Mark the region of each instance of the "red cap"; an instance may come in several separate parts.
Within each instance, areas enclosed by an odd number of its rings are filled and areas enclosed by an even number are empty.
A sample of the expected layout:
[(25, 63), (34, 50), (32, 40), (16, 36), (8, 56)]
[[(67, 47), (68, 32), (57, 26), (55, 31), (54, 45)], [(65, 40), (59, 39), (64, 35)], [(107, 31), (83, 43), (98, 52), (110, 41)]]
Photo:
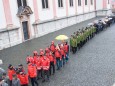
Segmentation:
[(48, 51), (50, 49), (46, 48), (45, 51)]
[(44, 52), (40, 52), (40, 55), (44, 55)]
[(38, 54), (38, 52), (37, 51), (33, 51), (33, 54)]

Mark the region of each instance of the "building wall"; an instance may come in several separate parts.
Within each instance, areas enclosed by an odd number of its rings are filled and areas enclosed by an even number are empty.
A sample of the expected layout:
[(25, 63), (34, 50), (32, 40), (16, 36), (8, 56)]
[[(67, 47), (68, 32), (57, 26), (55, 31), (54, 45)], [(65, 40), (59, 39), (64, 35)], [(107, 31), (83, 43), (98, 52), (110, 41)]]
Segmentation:
[(73, 6), (71, 8), (69, 1), (68, 2), (68, 16), (76, 15), (76, 10), (77, 10), (76, 8), (76, 4), (75, 0), (73, 0)]
[(2, 0), (0, 0), (0, 29), (2, 29), (6, 27), (6, 21), (5, 17), (3, 4)]
[(78, 6), (78, 0), (77, 1), (77, 14), (80, 15), (78, 14), (83, 14), (84, 10), (83, 4), (83, 0), (81, 0), (81, 6)]
[(56, 0), (56, 10), (57, 18), (62, 18), (66, 16), (66, 0), (63, 0), (63, 7), (58, 7), (58, 0)]
[[(42, 8), (42, 5), (41, 0), (37, 0), (38, 7), (39, 17), (40, 21), (44, 21), (53, 19), (53, 5), (52, 2), (53, 4), (52, 0), (48, 0), (49, 6), (49, 8), (45, 9)], [(46, 16), (47, 16), (47, 17), (46, 18)]]
[(85, 0), (84, 1), (84, 13), (90, 12), (89, 11), (89, 0), (87, 0), (87, 5), (85, 5)]
[(95, 11), (95, 4), (94, 0), (93, 0), (93, 4), (91, 6), (91, 2), (89, 0), (90, 6), (90, 12)]
[[(24, 21), (28, 21), (28, 27), (30, 38), (30, 39), (42, 36), (49, 33), (56, 31), (61, 29), (81, 22), (95, 17), (96, 15), (98, 16), (102, 15), (106, 15), (111, 14), (111, 10), (109, 10), (108, 9), (110, 9), (110, 4), (107, 4), (107, 2), (108, 0), (96, 0), (96, 8), (97, 12), (95, 12), (95, 5), (94, 0), (93, 0), (93, 4), (92, 6), (90, 0), (88, 0), (88, 4), (86, 6), (84, 0), (81, 0), (81, 6), (78, 6), (78, 0), (73, 0), (73, 7), (70, 7), (70, 5), (69, 0), (63, 0), (63, 7), (58, 7), (58, 0), (48, 0), (49, 6), (49, 8), (45, 9), (42, 8), (42, 5), (41, 0), (27, 0), (27, 4), (32, 10), (33, 12), (34, 13), (29, 16), (27, 16), (25, 15), (23, 19), (20, 18), (16, 15), (18, 10), (17, 1), (18, 0), (9, 0), (11, 12), (12, 21), (13, 25), (14, 26), (9, 29), (12, 29), (12, 30), (0, 32), (0, 39), (3, 39), (1, 40), (0, 41), (0, 49), (2, 49), (16, 45), (25, 41), (24, 38), (23, 30), (22, 26), (22, 22)], [(5, 17), (3, 4), (2, 0), (0, 0), (0, 8), (1, 8), (0, 12), (2, 16), (0, 16), (1, 20), (0, 21), (0, 30), (4, 28), (7, 30), (6, 26), (7, 26)], [(106, 5), (104, 2), (106, 1)], [(16, 29), (13, 29), (14, 27)], [(105, 9), (106, 9), (106, 10), (102, 10)], [(99, 10), (101, 11), (98, 11)]]
[(96, 0), (96, 10), (102, 10), (103, 8), (103, 0)]

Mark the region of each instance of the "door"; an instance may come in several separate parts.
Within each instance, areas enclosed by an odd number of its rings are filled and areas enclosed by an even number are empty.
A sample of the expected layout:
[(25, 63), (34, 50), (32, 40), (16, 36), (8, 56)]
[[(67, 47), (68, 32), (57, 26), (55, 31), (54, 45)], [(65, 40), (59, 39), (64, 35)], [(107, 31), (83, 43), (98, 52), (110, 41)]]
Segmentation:
[(25, 40), (29, 39), (28, 28), (28, 22), (26, 21), (24, 22), (22, 22), (23, 29), (24, 39)]

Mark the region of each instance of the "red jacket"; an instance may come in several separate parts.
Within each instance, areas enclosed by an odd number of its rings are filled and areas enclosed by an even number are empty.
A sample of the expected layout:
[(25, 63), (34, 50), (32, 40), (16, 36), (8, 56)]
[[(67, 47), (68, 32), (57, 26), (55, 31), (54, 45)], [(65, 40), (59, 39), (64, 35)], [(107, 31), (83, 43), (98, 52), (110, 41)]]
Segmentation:
[(50, 49), (53, 53), (55, 50), (56, 46), (53, 44), (50, 45)]
[(13, 76), (12, 78), (12, 75), (16, 74), (16, 73), (13, 68), (11, 71), (9, 68), (8, 72), (9, 80), (12, 80)]
[(46, 56), (42, 61), (41, 63), (43, 70), (49, 70), (50, 64), (50, 62), (48, 58)]
[(28, 74), (30, 78), (33, 78), (37, 76), (37, 69), (35, 65), (30, 63), (29, 65), (28, 63)]
[(39, 56), (33, 56), (34, 61), (36, 61), (38, 57)]
[(40, 57), (38, 57), (35, 62), (36, 65), (38, 70), (41, 70), (41, 61)]
[(34, 58), (30, 56), (26, 58), (27, 63), (28, 61), (32, 63), (32, 64), (36, 63), (34, 62)]
[(19, 74), (19, 77), (18, 77), (20, 80), (21, 85), (28, 84), (29, 83), (28, 76), (27, 74)]
[(55, 59), (54, 58), (52, 55), (49, 55), (49, 58), (50, 62), (54, 62)]
[(45, 55), (48, 57), (49, 57), (49, 53), (48, 51)]
[(69, 45), (64, 45), (64, 49), (66, 53), (69, 52)]
[(61, 52), (60, 54), (59, 50), (56, 50), (54, 55), (55, 55), (56, 58), (61, 58)]
[(62, 54), (65, 58), (65, 53), (64, 49), (62, 49), (60, 50), (61, 56)]

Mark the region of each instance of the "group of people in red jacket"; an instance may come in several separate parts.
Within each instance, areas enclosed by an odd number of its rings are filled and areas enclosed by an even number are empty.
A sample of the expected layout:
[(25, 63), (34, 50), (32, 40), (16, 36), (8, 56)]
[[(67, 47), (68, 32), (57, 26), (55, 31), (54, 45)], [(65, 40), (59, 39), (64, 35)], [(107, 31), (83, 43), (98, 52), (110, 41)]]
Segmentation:
[(27, 70), (28, 68), (28, 73), (25, 73), (24, 69), (22, 64), (18, 65), (18, 68), (16, 69), (15, 70), (11, 64), (10, 64), (8, 68), (8, 74), (10, 82), (10, 86), (12, 86), (12, 78), (14, 74), (16, 74), (20, 81), (21, 85), (22, 86), (28, 86), (29, 83), (28, 76), (31, 82), (32, 86), (35, 86), (36, 83), (36, 86), (40, 86), (39, 85), (37, 80), (42, 79), (42, 82), (49, 81), (49, 76), (50, 76), (55, 74), (55, 67), (57, 64), (57, 70), (61, 70), (59, 69), (64, 66), (66, 62), (67, 63), (69, 59), (69, 46), (67, 42), (64, 42), (60, 44), (56, 45), (55, 46), (54, 41), (52, 41), (50, 47), (46, 48), (44, 52), (43, 49), (42, 50), (41, 48), (39, 53), (36, 51), (33, 52), (33, 56), (27, 56), (26, 60), (28, 65)]

